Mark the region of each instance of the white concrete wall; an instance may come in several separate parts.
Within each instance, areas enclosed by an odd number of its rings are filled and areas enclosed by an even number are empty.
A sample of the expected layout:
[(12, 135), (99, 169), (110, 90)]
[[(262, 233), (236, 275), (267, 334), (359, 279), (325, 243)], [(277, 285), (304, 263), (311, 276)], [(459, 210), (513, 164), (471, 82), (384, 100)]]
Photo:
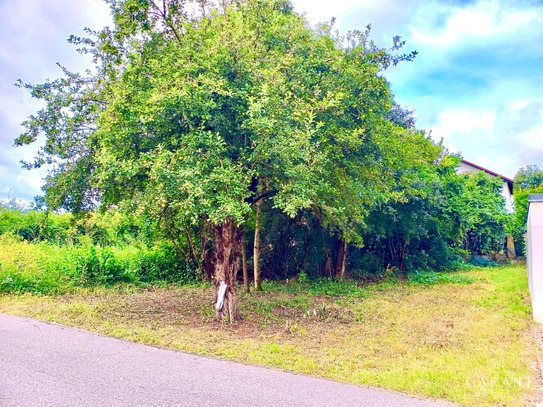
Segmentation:
[(529, 206), (527, 232), (527, 239), (526, 243), (527, 257), (528, 279), (534, 320), (543, 324), (543, 201), (541, 202), (530, 202)]
[(512, 194), (511, 193), (508, 183), (504, 181), (502, 186), (502, 190), (501, 193), (504, 198), (507, 211), (511, 214), (514, 210), (514, 198)]

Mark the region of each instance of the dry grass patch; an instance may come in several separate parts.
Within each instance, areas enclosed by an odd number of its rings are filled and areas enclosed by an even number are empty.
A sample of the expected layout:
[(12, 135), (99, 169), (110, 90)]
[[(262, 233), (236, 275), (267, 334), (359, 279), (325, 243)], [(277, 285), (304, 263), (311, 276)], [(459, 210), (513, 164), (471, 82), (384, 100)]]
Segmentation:
[(241, 310), (244, 320), (234, 325), (213, 322), (213, 287), (142, 288), (123, 286), (112, 289), (82, 290), (74, 294), (54, 297), (25, 295), (0, 297), (0, 309), (5, 312), (59, 322), (130, 340), (315, 375), (352, 383), (373, 385), (418, 395), (446, 399), (469, 405), (523, 405), (534, 391), (536, 372), (531, 366), (537, 358), (537, 348), (531, 335), (532, 325), (524, 266), (513, 266), (503, 268), (481, 269), (455, 274), (462, 283), (415, 284), (410, 282), (377, 284), (364, 287), (352, 286), (321, 286), (269, 284), (266, 292), (241, 295)]

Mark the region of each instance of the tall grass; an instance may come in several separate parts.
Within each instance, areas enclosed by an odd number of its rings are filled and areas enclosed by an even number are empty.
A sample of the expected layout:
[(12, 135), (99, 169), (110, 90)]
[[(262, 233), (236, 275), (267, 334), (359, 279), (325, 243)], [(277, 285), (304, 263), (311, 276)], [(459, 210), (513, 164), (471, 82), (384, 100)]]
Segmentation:
[(147, 283), (157, 281), (187, 283), (195, 280), (195, 274), (175, 252), (169, 244), (163, 244), (149, 248), (144, 246), (130, 245), (119, 247), (104, 247), (93, 244), (82, 246), (65, 245), (61, 246), (45, 242), (30, 243), (15, 235), (7, 233), (0, 236), (0, 292), (11, 293), (21, 293), (26, 292), (46, 294), (58, 294), (68, 292), (75, 286), (98, 285), (108, 285), (120, 282), (135, 283)]

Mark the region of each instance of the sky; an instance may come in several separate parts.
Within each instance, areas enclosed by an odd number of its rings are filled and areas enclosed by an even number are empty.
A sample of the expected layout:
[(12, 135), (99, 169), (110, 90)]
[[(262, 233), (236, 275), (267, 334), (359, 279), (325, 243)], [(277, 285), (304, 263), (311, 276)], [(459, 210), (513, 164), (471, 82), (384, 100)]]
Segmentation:
[[(543, 165), (543, 1), (449, 0), (293, 0), (295, 10), (304, 14), (311, 24), (337, 18), (336, 27), (342, 33), (372, 24), (372, 39), (381, 47), (390, 48), (393, 36), (398, 35), (406, 41), (405, 52), (416, 50), (418, 54), (414, 61), (402, 63), (384, 72), (397, 102), (415, 111), (418, 128), (431, 132), (432, 139), (442, 140), (450, 152), (459, 152), (465, 159), (511, 178), (519, 168), (529, 164)], [(0, 0), (0, 200), (10, 197), (30, 201), (40, 193), (44, 170), (22, 170), (20, 160), (30, 160), (36, 150), (36, 146), (13, 148), (13, 141), (22, 131), (21, 122), (42, 106), (24, 91), (13, 85), (17, 79), (32, 83), (38, 83), (61, 76), (57, 61), (73, 71), (87, 69), (89, 62), (66, 41), (70, 34), (83, 34), (83, 27), (98, 29), (111, 23), (107, 6), (100, 0)]]

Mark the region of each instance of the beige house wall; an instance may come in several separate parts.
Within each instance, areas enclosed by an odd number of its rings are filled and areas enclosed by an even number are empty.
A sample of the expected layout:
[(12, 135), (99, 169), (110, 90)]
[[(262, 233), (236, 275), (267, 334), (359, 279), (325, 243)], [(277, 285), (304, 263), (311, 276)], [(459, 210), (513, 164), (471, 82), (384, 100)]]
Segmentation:
[(526, 243), (528, 279), (534, 320), (543, 324), (543, 194), (530, 194)]

